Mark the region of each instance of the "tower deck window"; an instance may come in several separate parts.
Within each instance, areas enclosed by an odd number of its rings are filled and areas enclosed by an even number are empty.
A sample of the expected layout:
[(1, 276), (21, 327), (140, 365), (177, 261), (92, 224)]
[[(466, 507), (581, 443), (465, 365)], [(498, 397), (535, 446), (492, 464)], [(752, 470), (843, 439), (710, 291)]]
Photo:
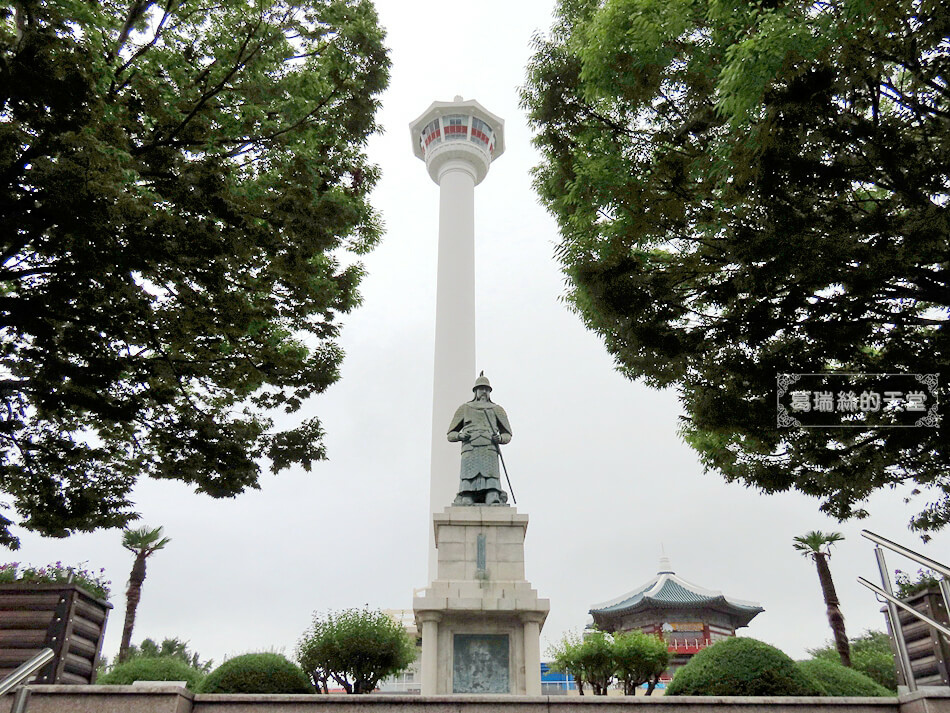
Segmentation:
[(422, 130), (421, 137), (422, 148), (425, 149), (432, 143), (440, 143), (442, 139), (441, 135), (441, 131), (438, 119), (434, 119)]
[(494, 135), (491, 126), (485, 122), (473, 116), (472, 121), (470, 140), (475, 143), (488, 148), (489, 152), (493, 154), (494, 146)]
[(465, 140), (468, 136), (468, 125), (470, 117), (463, 115), (452, 115), (442, 118), (445, 140)]

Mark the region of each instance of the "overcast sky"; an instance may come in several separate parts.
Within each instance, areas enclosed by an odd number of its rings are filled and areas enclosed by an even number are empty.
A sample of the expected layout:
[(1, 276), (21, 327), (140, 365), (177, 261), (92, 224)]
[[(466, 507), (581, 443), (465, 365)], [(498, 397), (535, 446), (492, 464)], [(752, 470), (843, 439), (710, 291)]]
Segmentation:
[[(506, 121), (506, 149), (476, 192), (477, 365), (492, 380), (494, 400), (506, 408), (515, 434), (504, 454), (518, 499), (518, 510), (531, 516), (526, 541), (526, 576), (552, 607), (542, 633), (542, 652), (567, 630), (583, 628), (590, 607), (631, 590), (655, 575), (662, 546), (678, 575), (694, 583), (761, 604), (765, 609), (742, 634), (762, 639), (798, 658), (830, 637), (815, 566), (792, 549), (792, 537), (810, 530), (839, 530), (845, 535), (830, 562), (850, 634), (884, 626), (879, 603), (854, 578), (877, 576), (872, 544), (858, 535), (863, 526), (945, 562), (950, 536), (940, 533), (925, 547), (905, 526), (912, 513), (897, 490), (880, 493), (870, 501), (867, 521), (841, 524), (818, 513), (818, 501), (796, 494), (766, 496), (702, 471), (695, 454), (676, 436), (680, 409), (674, 392), (659, 392), (620, 377), (601, 343), (562, 303), (563, 279), (552, 256), (558, 237), (555, 222), (539, 205), (530, 185), (530, 168), (538, 162), (517, 98), (534, 32), (550, 27), (553, 1), (453, 3), (377, 0), (381, 21), (387, 29), (394, 71), (381, 116), (386, 131), (368, 149), (384, 173), (373, 200), (386, 222), (385, 242), (365, 260), (364, 305), (347, 318), (341, 342), (347, 354), (340, 382), (306, 407), (324, 420), (330, 459), (312, 470), (262, 476), (261, 489), (224, 502), (197, 495), (178, 483), (141, 482), (134, 495), (145, 525), (163, 525), (173, 542), (151, 558), (133, 638), (179, 636), (207, 659), (266, 649), (292, 653), (313, 612), (356, 606), (409, 609), (414, 589), (427, 585), (428, 490), (436, 272), (438, 189), (413, 154), (407, 125), (434, 100), (473, 99)], [(39, 565), (58, 560), (106, 568), (114, 584), (105, 655), (117, 653), (124, 614), (124, 590), (132, 560), (116, 530), (54, 541), (27, 535), (14, 559)], [(890, 569), (909, 565), (890, 554)], [(450, 413), (434, 415), (448, 425)]]

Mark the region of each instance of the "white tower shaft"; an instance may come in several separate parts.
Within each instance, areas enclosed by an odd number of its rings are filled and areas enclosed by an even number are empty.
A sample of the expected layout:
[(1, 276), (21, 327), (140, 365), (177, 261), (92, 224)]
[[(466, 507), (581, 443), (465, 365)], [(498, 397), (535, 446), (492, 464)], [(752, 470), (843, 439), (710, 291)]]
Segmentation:
[[(471, 391), (476, 372), (474, 241), (474, 198), (475, 174), (464, 161), (450, 161), (443, 167), (439, 183), (440, 195), (438, 256), (431, 462), (430, 513), (439, 512), (453, 501), (458, 488), (459, 452), (458, 444), (449, 443), (446, 438), (449, 421), (456, 408)], [(429, 571), (434, 574), (437, 562), (434, 539), (429, 549)]]

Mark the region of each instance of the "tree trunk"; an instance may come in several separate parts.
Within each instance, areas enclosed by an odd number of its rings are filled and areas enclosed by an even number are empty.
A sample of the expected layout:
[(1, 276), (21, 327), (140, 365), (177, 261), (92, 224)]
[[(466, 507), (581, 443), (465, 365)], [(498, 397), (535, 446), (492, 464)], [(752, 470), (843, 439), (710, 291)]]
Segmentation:
[(123, 632), (118, 655), (118, 662), (124, 662), (128, 656), (136, 613), (137, 606), (140, 600), (142, 587), (146, 574), (146, 559), (148, 555), (144, 552), (138, 552), (131, 571), (126, 596), (127, 600)]
[(851, 667), (850, 647), (845, 628), (844, 618), (840, 608), (839, 603), (827, 560), (827, 554), (823, 552), (817, 552), (813, 554), (817, 569), (824, 599), (827, 609), (827, 617), (834, 636), (835, 646), (842, 664), (847, 667)]
[(345, 676), (341, 676), (335, 673), (331, 672), (332, 677), (342, 686), (347, 694), (353, 694), (353, 688)]
[(314, 682), (315, 680), (316, 688), (318, 693), (329, 694), (328, 685), (329, 675), (323, 669), (317, 669), (313, 674)]
[(655, 689), (659, 681), (659, 676), (654, 676), (650, 681), (647, 689), (645, 695), (647, 696), (651, 696)]

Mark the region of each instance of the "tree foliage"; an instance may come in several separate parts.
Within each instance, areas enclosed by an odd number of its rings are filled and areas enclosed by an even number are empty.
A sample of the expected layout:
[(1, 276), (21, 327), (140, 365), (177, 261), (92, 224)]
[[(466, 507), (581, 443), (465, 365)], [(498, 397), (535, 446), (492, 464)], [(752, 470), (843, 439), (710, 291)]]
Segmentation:
[(622, 684), (625, 695), (635, 695), (635, 688), (644, 683), (650, 683), (647, 695), (652, 693), (660, 677), (669, 664), (670, 655), (666, 644), (658, 637), (635, 631), (610, 634), (594, 630), (581, 638), (576, 633), (569, 633), (549, 649), (550, 670), (566, 673), (573, 676), (582, 696), (584, 683), (590, 684), (594, 695), (606, 695), (610, 684), (615, 680)]
[(382, 612), (363, 608), (314, 615), (313, 624), (297, 644), (297, 660), (306, 672), (311, 676), (319, 691), (328, 692), (327, 682), (333, 678), (347, 693), (360, 694), (371, 693), (381, 679), (398, 673), (408, 668), (416, 658), (415, 642), (401, 624)]
[(665, 642), (658, 637), (637, 630), (628, 632), (613, 634), (613, 648), (615, 672), (616, 679), (623, 685), (624, 695), (635, 695), (635, 689), (645, 683), (649, 684), (646, 695), (651, 695), (661, 676), (669, 665), (671, 656)]
[[(863, 634), (850, 639), (850, 643), (852, 667), (891, 691), (896, 691), (898, 683), (896, 669), (896, 664), (889, 636), (881, 631), (866, 630)], [(820, 648), (808, 650), (809, 655), (816, 659), (839, 661), (839, 656), (835, 647), (830, 644)]]
[(591, 686), (594, 695), (606, 696), (608, 688), (615, 676), (615, 666), (611, 636), (598, 630), (584, 636), (579, 646), (574, 653), (574, 661), (585, 682)]
[[(345, 255), (370, 250), (378, 240), (381, 224), (366, 199), (379, 174), (363, 154), (390, 65), (370, 0), (230, 0), (204, 5), (146, 0), (16, 0), (0, 8), (0, 452), (0, 483), (25, 528), (52, 536), (124, 525), (136, 517), (129, 493), (138, 476), (180, 480), (213, 497), (228, 497), (258, 486), (259, 459), (268, 458), (274, 471), (324, 458), (319, 421), (314, 417), (278, 430), (266, 412), (276, 408), (291, 413), (338, 378), (338, 316), (356, 306), (360, 267)], [(1, 543), (17, 547), (9, 518), (0, 518)]]
[(198, 653), (189, 648), (188, 642), (177, 637), (166, 637), (159, 643), (149, 637), (145, 639), (137, 646), (132, 644), (128, 650), (127, 658), (131, 660), (135, 658), (153, 658), (170, 657), (179, 659), (202, 673), (207, 673), (213, 668), (213, 659), (202, 661)]
[(776, 377), (783, 373), (947, 373), (948, 362), (950, 159), (950, 6), (943, 0), (762, 0), (560, 0), (551, 33), (537, 37), (522, 96), (543, 158), (535, 173), (535, 187), (560, 226), (557, 254), (567, 278), (569, 303), (604, 341), (623, 374), (659, 388), (676, 386), (686, 413), (681, 432), (710, 470), (770, 493), (794, 489), (822, 499), (822, 510), (840, 519), (867, 514), (860, 504), (879, 488), (906, 486), (907, 497), (923, 496), (911, 526), (926, 533), (950, 522), (950, 459), (938, 428), (779, 429), (776, 424)]
[(572, 676), (578, 689), (579, 695), (584, 695), (584, 687), (585, 679), (582, 667), (577, 655), (578, 649), (581, 643), (581, 637), (575, 632), (566, 632), (558, 642), (550, 645), (547, 652), (549, 659), (549, 667), (551, 671), (563, 673)]

